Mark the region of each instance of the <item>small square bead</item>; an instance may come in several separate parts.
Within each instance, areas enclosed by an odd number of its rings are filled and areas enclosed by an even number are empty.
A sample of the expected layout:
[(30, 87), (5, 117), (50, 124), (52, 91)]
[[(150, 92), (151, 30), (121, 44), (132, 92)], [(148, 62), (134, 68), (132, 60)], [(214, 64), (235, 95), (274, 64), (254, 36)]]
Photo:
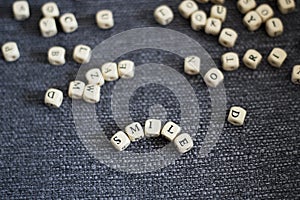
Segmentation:
[(240, 107), (234, 106), (235, 107), (231, 107), (228, 117), (228, 122), (229, 122), (234, 125), (237, 126), (241, 126), (245, 123), (244, 122), (246, 116), (246, 112), (247, 114), (246, 110)]
[(277, 0), (278, 7), (281, 13), (283, 14), (287, 14), (294, 11), (296, 7), (295, 1), (293, 0)]
[(174, 139), (174, 144), (177, 150), (181, 153), (185, 153), (191, 150), (193, 147), (194, 146), (193, 141), (190, 135), (186, 133), (183, 133), (179, 135)]
[(68, 92), (68, 96), (73, 99), (82, 99), (85, 87), (85, 83), (81, 81), (77, 80), (70, 82)]
[(62, 91), (61, 91), (57, 89), (51, 88), (49, 89), (48, 89), (45, 95), (44, 102), (47, 105), (51, 107), (59, 108), (61, 106), (63, 99), (63, 95)]
[(39, 23), (41, 33), (43, 37), (51, 37), (56, 35), (57, 33), (57, 28), (56, 23), (54, 19), (55, 18), (42, 18)]
[(20, 54), (17, 44), (14, 42), (8, 42), (3, 45), (2, 46), (2, 52), (4, 59), (8, 62), (12, 62), (18, 60), (20, 56)]
[(98, 103), (100, 100), (100, 86), (92, 84), (89, 84), (85, 86), (83, 96), (83, 100), (87, 102), (88, 103)]
[(219, 42), (222, 46), (227, 47), (229, 48), (234, 47), (235, 44), (238, 37), (238, 35), (236, 31), (232, 29), (228, 28), (224, 28), (221, 32), (219, 38)]
[(283, 49), (279, 48), (274, 48), (270, 54), (269, 53), (268, 60), (269, 64), (273, 66), (273, 67), (277, 67), (277, 68), (281, 67), (285, 60), (286, 60), (287, 56), (287, 54)]
[(199, 10), (197, 11), (196, 11), (192, 14), (191, 19), (191, 26), (193, 30), (198, 31), (202, 29), (204, 29), (205, 25), (206, 25), (207, 17), (206, 13), (204, 11), (200, 10)]
[(101, 69), (96, 68), (92, 68), (94, 69), (90, 69), (85, 75), (86, 79), (90, 85), (91, 84), (102, 86), (105, 82), (102, 74), (100, 70)]
[(207, 86), (214, 88), (215, 88), (222, 83), (224, 79), (224, 75), (223, 74), (219, 69), (215, 68), (211, 68), (206, 74), (205, 73), (204, 80)]
[(217, 35), (219, 34), (221, 30), (222, 24), (221, 20), (213, 18), (211, 18), (211, 17), (207, 19), (207, 22), (205, 28), (205, 32), (206, 34)]
[(133, 123), (125, 127), (125, 131), (129, 138), (132, 142), (137, 141), (143, 138), (144, 138), (144, 132), (142, 127), (140, 123), (136, 122)]
[(278, 18), (272, 18), (268, 20), (267, 19), (266, 26), (266, 30), (267, 34), (271, 37), (276, 37), (282, 35), (282, 34), (284, 30), (283, 24), (281, 20)]
[(73, 58), (76, 62), (81, 64), (88, 63), (90, 60), (92, 53), (91, 48), (89, 46), (83, 45), (78, 45), (74, 48), (73, 53)]
[(219, 19), (223, 22), (225, 21), (227, 13), (227, 8), (221, 5), (215, 5), (211, 7), (210, 16), (210, 17), (214, 18)]
[(66, 51), (63, 47), (55, 46), (53, 47), (51, 47), (48, 51), (48, 60), (50, 64), (58, 66), (59, 65), (64, 65), (66, 61), (65, 60), (65, 55)]
[(233, 52), (229, 52), (222, 55), (222, 66), (225, 71), (230, 71), (237, 70), (239, 67), (239, 59), (238, 54), (237, 54)]
[(44, 17), (59, 17), (60, 13), (57, 5), (55, 2), (47, 2), (49, 3), (45, 3), (42, 7), (41, 10), (43, 14)]
[(293, 68), (292, 74), (292, 78), (291, 79), (294, 84), (300, 84), (300, 65), (295, 65)]
[(70, 33), (76, 31), (78, 27), (78, 24), (76, 19), (74, 15), (75, 14), (70, 13), (66, 13), (61, 16), (59, 20), (63, 30), (66, 33)]
[(179, 12), (183, 17), (187, 19), (190, 18), (190, 17), (194, 12), (198, 10), (198, 6), (194, 1), (190, 0), (185, 0), (181, 2), (178, 8)]
[(259, 6), (258, 6), (256, 10), (256, 11), (259, 15), (261, 18), (263, 23), (266, 22), (266, 21), (274, 16), (274, 12), (272, 8), (267, 4), (263, 4)]
[(262, 55), (257, 51), (253, 49), (249, 49), (244, 55), (243, 58), (243, 62), (247, 67), (252, 69), (256, 69), (260, 63), (262, 59)]
[(29, 5), (27, 1), (15, 1), (13, 4), (13, 10), (14, 16), (16, 20), (21, 20), (19, 21), (27, 19), (30, 17), (30, 10)]
[(262, 20), (258, 13), (255, 11), (251, 11), (249, 12), (245, 15), (243, 19), (243, 23), (247, 28), (250, 31), (254, 31), (260, 28), (261, 24), (262, 24)]
[(113, 62), (109, 62), (104, 64), (103, 64), (101, 68), (101, 71), (105, 81), (113, 81), (118, 79), (119, 77), (118, 73), (117, 64)]
[(111, 140), (110, 140), (114, 148), (118, 150), (118, 151), (122, 151), (126, 149), (130, 144), (131, 142), (127, 135), (124, 132), (120, 131), (118, 132), (112, 136)]
[(173, 122), (170, 121), (166, 123), (162, 129), (161, 134), (163, 136), (170, 141), (173, 141), (177, 136), (180, 132), (181, 131), (181, 127), (176, 124)]
[(97, 11), (96, 17), (96, 21), (99, 28), (104, 29), (109, 29), (113, 27), (114, 26), (114, 22), (113, 13), (109, 10), (102, 10), (98, 12)]
[(155, 9), (154, 13), (154, 17), (157, 22), (162, 25), (167, 25), (173, 21), (174, 17), (173, 10), (172, 12), (171, 8), (166, 5), (162, 5)]
[(184, 72), (190, 75), (195, 75), (200, 74), (200, 68), (201, 62), (199, 57), (192, 55), (194, 56), (189, 56), (185, 58), (184, 65)]
[(129, 60), (123, 60), (118, 63), (118, 73), (120, 77), (125, 79), (129, 79), (134, 77), (135, 67), (134, 62), (133, 62)]
[(160, 136), (161, 128), (161, 121), (156, 119), (148, 119), (145, 123), (145, 136), (148, 137), (156, 137)]
[(243, 14), (244, 14), (250, 11), (251, 10), (253, 10), (256, 6), (256, 1), (254, 0), (238, 0), (237, 5), (239, 11)]

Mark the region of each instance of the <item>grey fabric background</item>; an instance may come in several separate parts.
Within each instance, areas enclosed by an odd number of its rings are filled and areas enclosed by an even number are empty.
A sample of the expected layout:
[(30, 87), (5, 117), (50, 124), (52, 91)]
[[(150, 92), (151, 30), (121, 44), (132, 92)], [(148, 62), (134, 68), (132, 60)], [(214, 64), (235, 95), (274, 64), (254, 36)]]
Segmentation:
[[(224, 120), (224, 131), (219, 141), (208, 157), (199, 159), (197, 153), (207, 129), (210, 113), (209, 98), (203, 81), (196, 77), (186, 76), (195, 90), (199, 99), (201, 111), (201, 122), (199, 132), (195, 142), (195, 150), (183, 156), (172, 165), (152, 173), (142, 174), (130, 174), (116, 171), (104, 165), (92, 157), (77, 136), (71, 110), (72, 102), (67, 96), (68, 83), (75, 78), (79, 65), (72, 60), (72, 51), (75, 45), (81, 43), (94, 47), (102, 41), (116, 34), (133, 28), (159, 26), (153, 19), (153, 10), (160, 4), (168, 4), (174, 11), (175, 19), (167, 28), (181, 32), (198, 41), (210, 54), (220, 67), (220, 56), (228, 50), (218, 44), (216, 37), (206, 35), (202, 32), (192, 32), (188, 21), (181, 17), (176, 9), (181, 0), (129, 0), (76, 1), (66, 0), (57, 2), (61, 13), (72, 12), (76, 15), (80, 28), (72, 34), (65, 34), (60, 30), (57, 36), (46, 39), (39, 34), (38, 22), (41, 16), (40, 7), (45, 1), (29, 1), (31, 8), (31, 16), (29, 20), (19, 22), (14, 20), (11, 9), (12, 1), (0, 0), (0, 45), (10, 40), (18, 42), (21, 57), (17, 62), (7, 63), (1, 58), (0, 63), (1, 71), (0, 100), (0, 199), (73, 199), (82, 198), (157, 199), (169, 198), (192, 199), (300, 199), (299, 145), (300, 141), (300, 87), (291, 83), (290, 78), (292, 66), (300, 62), (300, 15), (299, 11), (286, 15), (281, 15), (274, 2), (266, 1), (274, 8), (276, 15), (282, 19), (285, 27), (284, 35), (277, 38), (271, 38), (266, 35), (263, 27), (254, 33), (248, 32), (242, 24), (242, 15), (236, 10), (235, 1), (227, 0), (228, 16), (224, 26), (233, 28), (239, 32), (238, 44), (233, 48), (241, 57), (248, 48), (256, 48), (265, 57), (257, 70), (253, 71), (242, 65), (238, 71), (224, 73), (228, 109), (233, 105), (239, 105), (247, 109), (248, 113), (244, 127), (233, 127)], [(172, 92), (154, 85), (139, 89), (131, 101), (132, 105), (131, 110), (132, 118), (142, 123), (149, 116), (148, 109), (154, 102), (164, 104), (168, 113), (167, 118), (180, 122), (179, 106)], [(181, 60), (167, 53), (151, 50), (146, 50), (141, 52), (134, 52), (126, 57), (135, 61), (137, 65), (150, 62), (164, 63), (183, 73)], [(111, 115), (109, 100), (113, 83), (108, 83), (102, 90), (102, 108), (98, 108), (99, 122), (104, 124), (108, 138), (118, 129)], [(65, 101), (60, 109), (50, 109), (43, 104), (44, 92), (50, 87), (55, 87), (64, 91)], [(67, 63), (61, 67), (53, 67), (47, 63), (47, 49), (55, 45), (63, 45), (67, 51)], [(99, 9), (112, 9), (115, 19), (115, 27), (109, 31), (98, 30), (94, 18)], [(288, 58), (283, 67), (277, 70), (267, 64), (266, 57), (274, 46), (283, 47), (288, 53)], [(144, 141), (129, 148), (128, 151), (150, 151), (154, 148), (159, 148), (168, 142), (162, 139)], [(205, 11), (209, 11), (211, 4), (200, 5)], [(200, 82), (202, 87), (195, 86)]]

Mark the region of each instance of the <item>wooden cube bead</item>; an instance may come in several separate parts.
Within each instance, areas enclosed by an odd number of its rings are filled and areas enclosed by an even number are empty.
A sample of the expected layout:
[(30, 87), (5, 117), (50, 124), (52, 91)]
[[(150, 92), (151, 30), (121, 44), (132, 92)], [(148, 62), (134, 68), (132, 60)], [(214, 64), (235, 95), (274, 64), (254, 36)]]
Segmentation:
[(269, 55), (267, 59), (270, 65), (274, 67), (278, 67), (277, 68), (281, 67), (285, 60), (286, 60), (287, 56), (287, 54), (283, 49), (279, 48), (274, 48)]
[(221, 59), (222, 63), (222, 68), (226, 71), (233, 71), (238, 69), (239, 67), (239, 58), (237, 53), (232, 52), (228, 52), (228, 53), (223, 54)]
[(267, 34), (271, 37), (276, 37), (282, 35), (282, 34), (284, 30), (283, 24), (281, 20), (278, 18), (272, 18), (268, 20), (267, 19), (266, 26), (266, 30)]
[(245, 65), (246, 66), (251, 69), (256, 69), (260, 63), (262, 59), (262, 55), (257, 51), (253, 49), (249, 49), (244, 55), (243, 58), (243, 62)]
[(134, 142), (139, 140), (145, 137), (144, 132), (142, 127), (140, 123), (136, 122), (133, 123), (125, 127), (125, 131), (131, 141)]
[(205, 25), (206, 25), (207, 17), (206, 13), (204, 11), (200, 10), (199, 10), (197, 11), (196, 11), (192, 14), (191, 19), (191, 26), (193, 30), (198, 31), (202, 29), (204, 29)]
[(266, 22), (266, 21), (274, 16), (274, 12), (272, 8), (267, 4), (261, 4), (261, 5), (257, 7), (256, 11), (259, 15), (261, 18), (263, 23)]
[(174, 139), (174, 144), (177, 150), (181, 153), (185, 153), (191, 150), (193, 147), (194, 146), (193, 141), (190, 135), (186, 133), (183, 133), (179, 135)]
[(227, 8), (225, 6), (219, 5), (215, 5), (211, 7), (210, 16), (210, 17), (214, 18), (219, 19), (223, 22), (225, 21), (227, 13)]
[(236, 31), (232, 29), (228, 28), (224, 28), (221, 32), (219, 38), (219, 42), (222, 46), (227, 47), (229, 48), (234, 47), (235, 44), (238, 37), (238, 35)]
[(73, 53), (73, 58), (76, 62), (81, 64), (88, 63), (90, 60), (92, 53), (91, 48), (89, 46), (83, 45), (78, 45), (74, 48)]
[(2, 45), (2, 52), (4, 59), (8, 62), (12, 62), (18, 60), (20, 56), (20, 54), (17, 44), (14, 42), (8, 42)]
[(49, 106), (52, 107), (59, 108), (61, 106), (63, 99), (63, 95), (62, 91), (61, 91), (57, 89), (52, 88), (48, 89), (45, 95), (44, 99), (44, 103)]
[(205, 28), (205, 32), (206, 34), (217, 35), (219, 34), (221, 30), (222, 24), (221, 20), (215, 18), (211, 18), (211, 17), (207, 19), (207, 22)]
[(47, 2), (49, 3), (45, 3), (42, 7), (41, 10), (44, 17), (59, 17), (60, 14), (59, 9), (56, 3), (54, 2)]
[(73, 81), (71, 81), (69, 85), (68, 94), (69, 97), (73, 99), (82, 99), (83, 97), (83, 95), (85, 87), (85, 83), (81, 81), (77, 80)]
[(23, 1), (15, 1), (13, 4), (13, 10), (14, 18), (17, 20), (21, 20), (19, 21), (27, 19), (30, 17), (30, 10), (29, 5), (27, 1), (21, 0)]
[(247, 28), (250, 31), (254, 31), (260, 28), (261, 24), (262, 24), (262, 20), (258, 13), (255, 11), (251, 11), (249, 12), (245, 15), (243, 19), (243, 23)]
[(201, 62), (199, 57), (197, 56), (191, 55), (193, 56), (189, 56), (185, 58), (184, 65), (184, 72), (190, 75), (195, 75), (200, 74), (200, 67), (201, 63), (199, 62)]
[(99, 28), (104, 29), (109, 29), (113, 27), (114, 26), (114, 22), (113, 13), (109, 10), (102, 10), (98, 12), (97, 11), (96, 17), (96, 21)]
[(194, 12), (198, 10), (198, 6), (194, 1), (190, 0), (185, 0), (181, 2), (178, 8), (179, 12), (182, 16), (183, 17), (187, 19), (190, 18), (190, 17)]
[(93, 103), (91, 104), (98, 103), (100, 100), (100, 90), (101, 90), (99, 85), (89, 84), (85, 86), (83, 94), (83, 100), (88, 103)]
[(300, 84), (300, 65), (295, 65), (293, 68), (292, 74), (292, 78), (291, 79), (294, 84)]
[(70, 13), (66, 13), (61, 16), (59, 20), (62, 28), (65, 33), (70, 33), (76, 31), (78, 27), (78, 24), (75, 16), (73, 15), (75, 14)]
[(222, 83), (224, 79), (224, 75), (223, 74), (219, 69), (215, 68), (211, 68), (205, 75), (204, 78), (204, 82), (205, 82), (207, 86), (214, 88), (215, 88)]
[(154, 12), (154, 17), (157, 22), (162, 25), (167, 25), (173, 21), (174, 17), (173, 10), (172, 12), (171, 8), (166, 5), (162, 5), (158, 7), (157, 7)]
[(130, 144), (131, 142), (127, 135), (123, 132), (122, 131), (118, 131), (117, 133), (112, 136), (111, 140), (110, 140), (114, 148), (118, 150), (118, 151), (122, 151), (126, 149)]
[(216, 4), (224, 4), (225, 0), (211, 0), (211, 3)]
[(51, 47), (48, 51), (48, 60), (50, 64), (58, 66), (59, 65), (64, 65), (66, 61), (65, 62), (65, 57), (66, 51), (63, 47), (55, 46), (53, 47)]
[(247, 113), (246, 110), (240, 107), (234, 106), (235, 107), (231, 107), (228, 117), (228, 122), (229, 122), (234, 125), (237, 126), (241, 126), (243, 125), (245, 120), (246, 114)]
[(109, 62), (104, 64), (103, 64), (101, 68), (101, 71), (105, 81), (113, 81), (118, 79), (119, 77), (117, 66), (117, 64), (113, 62)]
[(176, 123), (170, 121), (166, 123), (162, 129), (161, 134), (163, 136), (170, 141), (173, 141), (177, 136), (180, 132), (181, 131), (181, 127), (176, 124)]
[(145, 123), (145, 128), (144, 126), (145, 132), (145, 136), (148, 137), (156, 137), (160, 136), (161, 128), (161, 121), (156, 119), (148, 119)]
[(134, 77), (135, 70), (135, 66), (134, 62), (133, 62), (129, 60), (123, 60), (118, 63), (118, 71), (119, 77), (123, 78), (124, 79), (129, 79)]
[(244, 14), (250, 11), (251, 10), (253, 10), (256, 6), (256, 1), (254, 0), (238, 0), (237, 5), (239, 11), (243, 14)]
[(90, 69), (85, 75), (86, 79), (90, 85), (91, 84), (102, 86), (105, 82), (105, 81), (101, 72), (100, 69), (96, 68), (92, 68), (94, 69)]
[(57, 33), (57, 28), (56, 23), (54, 19), (55, 18), (51, 18), (45, 17), (47, 18), (42, 18), (39, 23), (40, 30), (43, 37), (52, 37), (56, 35)]
[(293, 0), (277, 0), (278, 7), (281, 13), (283, 14), (287, 14), (294, 11), (296, 7), (295, 1)]

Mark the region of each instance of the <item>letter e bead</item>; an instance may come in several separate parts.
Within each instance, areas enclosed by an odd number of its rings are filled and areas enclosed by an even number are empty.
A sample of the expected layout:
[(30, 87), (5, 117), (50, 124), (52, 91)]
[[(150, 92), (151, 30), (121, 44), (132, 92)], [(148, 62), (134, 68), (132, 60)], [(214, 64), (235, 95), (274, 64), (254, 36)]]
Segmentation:
[(184, 134), (181, 134), (175, 138), (174, 143), (177, 150), (181, 153), (185, 153), (189, 151), (193, 148), (194, 144), (193, 146), (193, 141), (190, 135), (186, 133), (182, 133)]

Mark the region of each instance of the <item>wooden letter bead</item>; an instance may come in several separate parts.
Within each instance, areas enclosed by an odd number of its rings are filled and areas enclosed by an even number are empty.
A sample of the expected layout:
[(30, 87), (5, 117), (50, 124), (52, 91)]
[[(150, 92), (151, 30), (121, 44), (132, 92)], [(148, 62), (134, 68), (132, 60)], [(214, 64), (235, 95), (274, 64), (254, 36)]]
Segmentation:
[(20, 55), (17, 44), (14, 42), (9, 42), (5, 43), (2, 47), (2, 51), (4, 59), (8, 62), (12, 62), (17, 60), (18, 58), (19, 60)]
[(222, 66), (225, 71), (233, 71), (238, 69), (239, 67), (239, 58), (237, 53), (232, 52), (228, 52), (228, 53), (223, 54), (221, 59), (222, 61)]
[(57, 5), (55, 2), (47, 2), (49, 3), (45, 3), (42, 7), (41, 10), (43, 14), (44, 17), (59, 17), (60, 13)]
[(185, 58), (184, 65), (184, 72), (190, 75), (195, 75), (200, 74), (200, 58), (196, 56), (189, 56)]
[(129, 79), (134, 77), (135, 67), (134, 62), (133, 62), (129, 60), (123, 60), (118, 63), (118, 73), (120, 77), (125, 79)]
[(194, 1), (190, 0), (185, 0), (181, 2), (178, 8), (179, 12), (184, 18), (188, 19), (194, 12), (198, 10), (198, 6)]
[(145, 136), (148, 137), (156, 137), (160, 136), (161, 126), (161, 122), (160, 120), (152, 119), (148, 119), (145, 123)]
[(211, 3), (216, 4), (224, 4), (225, 0), (211, 0)]
[(66, 33), (70, 33), (76, 31), (78, 27), (78, 24), (76, 19), (74, 15), (75, 14), (69, 13), (65, 13), (67, 14), (62, 15), (59, 20), (63, 30)]
[(232, 29), (228, 28), (224, 28), (221, 32), (221, 33), (219, 37), (219, 42), (222, 46), (227, 47), (229, 48), (234, 47), (235, 44), (238, 37), (238, 35), (236, 31)]
[(227, 8), (221, 5), (215, 5), (211, 7), (210, 17), (214, 18), (219, 19), (223, 22), (225, 21), (227, 13)]
[(221, 30), (222, 24), (221, 20), (213, 18), (209, 17), (211, 18), (208, 18), (205, 28), (205, 33), (213, 35), (217, 35), (219, 34)]
[(81, 81), (77, 80), (75, 81), (70, 82), (68, 92), (69, 97), (73, 99), (82, 99), (85, 87), (85, 83)]
[(244, 122), (246, 116), (246, 112), (247, 114), (246, 110), (240, 107), (234, 106), (235, 107), (231, 107), (228, 117), (228, 122), (229, 122), (234, 125), (237, 126), (241, 126), (245, 123)]
[(174, 143), (177, 150), (181, 153), (185, 153), (189, 151), (193, 148), (194, 144), (193, 146), (193, 141), (190, 135), (186, 133), (182, 133), (184, 134), (181, 134), (174, 139)]
[(292, 74), (292, 78), (291, 79), (294, 84), (300, 84), (300, 65), (295, 65), (293, 68)]
[(13, 4), (13, 10), (14, 16), (16, 20), (24, 20), (30, 17), (30, 10), (29, 5), (27, 1), (15, 1)]
[(88, 63), (90, 60), (92, 52), (90, 47), (89, 47), (85, 45), (77, 45), (74, 49), (73, 54), (73, 58), (76, 62), (81, 64)]
[(250, 31), (254, 31), (260, 28), (261, 24), (262, 24), (262, 20), (258, 13), (255, 11), (251, 11), (249, 12), (245, 15), (243, 19), (243, 23), (247, 28)]
[(50, 64), (55, 65), (64, 65), (66, 61), (65, 60), (65, 55), (66, 51), (63, 47), (55, 46), (51, 48), (48, 51), (48, 60)]
[(293, 0), (277, 0), (278, 7), (281, 13), (283, 14), (287, 14), (294, 11), (296, 7), (295, 1)]
[(44, 102), (47, 105), (51, 107), (59, 108), (61, 106), (63, 99), (63, 95), (62, 91), (61, 91), (57, 89), (51, 88), (49, 89), (48, 89), (45, 95)]
[(191, 17), (191, 26), (193, 30), (198, 31), (204, 28), (206, 24), (207, 18), (207, 16), (205, 12), (201, 10), (197, 10), (199, 11), (194, 12)]
[(250, 11), (251, 10), (253, 10), (256, 6), (256, 1), (254, 0), (239, 0), (237, 3), (238, 10), (243, 14), (244, 14)]
[(136, 122), (133, 123), (125, 127), (125, 131), (127, 134), (129, 138), (132, 142), (137, 141), (143, 138), (144, 138), (144, 132), (142, 127), (140, 123)]
[(98, 103), (100, 100), (100, 86), (91, 84), (89, 84), (85, 86), (83, 96), (83, 100), (87, 102), (88, 103)]
[(170, 121), (171, 122), (167, 122), (164, 126), (161, 132), (162, 137), (163, 136), (170, 141), (173, 141), (177, 136), (180, 132), (181, 131), (181, 127), (176, 124), (175, 123)]
[(261, 18), (263, 23), (267, 21), (269, 19), (273, 17), (274, 13), (273, 9), (267, 4), (263, 4), (259, 6), (258, 6), (256, 10), (256, 11), (259, 15)]
[(109, 10), (103, 10), (99, 11), (96, 15), (96, 21), (99, 28), (104, 29), (109, 29), (113, 27), (114, 25), (113, 13)]
[(266, 23), (266, 31), (270, 37), (276, 37), (282, 35), (282, 34), (284, 30), (284, 28), (282, 22), (279, 18), (273, 18), (269, 19)]
[(218, 69), (217, 68), (213, 68), (211, 69), (205, 74), (204, 79), (205, 82), (207, 86), (214, 88), (216, 88), (219, 84), (223, 82), (224, 78), (224, 76), (222, 72)]
[(110, 140), (114, 148), (118, 150), (118, 151), (122, 151), (126, 149), (130, 144), (131, 142), (127, 135), (124, 132), (120, 131), (118, 132), (112, 136), (111, 140)]
[(118, 79), (119, 77), (118, 73), (117, 64), (112, 62), (108, 62), (108, 63), (103, 64), (101, 68), (102, 74), (104, 78), (105, 81), (113, 81)]
[(166, 25), (172, 22), (174, 17), (174, 15), (170, 7), (166, 6), (167, 5), (162, 5), (155, 9), (154, 13), (154, 17), (157, 22), (162, 25)]
[(274, 48), (270, 54), (269, 53), (268, 60), (269, 64), (273, 66), (273, 67), (277, 67), (277, 68), (281, 67), (283, 63), (287, 57), (287, 54), (283, 49), (279, 48)]
[(262, 55), (257, 51), (253, 49), (249, 49), (245, 54), (243, 58), (243, 62), (247, 67), (252, 69), (256, 69), (260, 63), (262, 59)]
[(41, 33), (43, 37), (51, 37), (56, 35), (57, 34), (57, 30), (56, 23), (54, 19), (55, 18), (45, 18), (41, 19), (39, 24)]
[(91, 69), (87, 72), (85, 76), (87, 81), (88, 81), (89, 84), (92, 84), (102, 86), (105, 82), (102, 74), (100, 70), (101, 69), (96, 68), (92, 68), (94, 69)]

